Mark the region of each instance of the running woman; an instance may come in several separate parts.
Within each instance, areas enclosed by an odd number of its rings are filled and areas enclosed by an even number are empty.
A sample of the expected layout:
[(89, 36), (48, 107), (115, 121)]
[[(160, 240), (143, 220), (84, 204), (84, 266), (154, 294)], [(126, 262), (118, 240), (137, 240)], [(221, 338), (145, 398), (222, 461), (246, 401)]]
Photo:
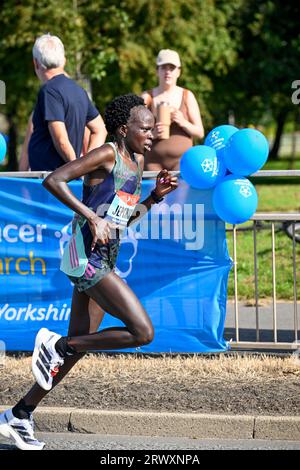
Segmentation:
[[(32, 360), (32, 370), (37, 383), (30, 390), (15, 406), (0, 415), (0, 434), (13, 439), (18, 448), (25, 450), (42, 450), (45, 444), (37, 440), (34, 435), (32, 413), (45, 395), (61, 380), (88, 350), (111, 350), (136, 347), (150, 343), (154, 333), (151, 321), (142, 305), (131, 289), (114, 271), (122, 233), (125, 227), (132, 223), (177, 187), (177, 178), (171, 176), (167, 170), (162, 170), (157, 176), (155, 190), (135, 209), (140, 197), (145, 152), (151, 149), (153, 137), (154, 118), (152, 114), (144, 105), (143, 99), (133, 94), (128, 94), (114, 99), (107, 107), (105, 113), (105, 124), (114, 141), (91, 151), (83, 158), (70, 162), (54, 171), (44, 180), (43, 185), (62, 202), (75, 212), (74, 232), (62, 259), (61, 268), (69, 277), (74, 285), (70, 322), (68, 336), (63, 337), (44, 328), (37, 333)], [(97, 332), (105, 311), (123, 322), (125, 326), (108, 328)], [(84, 176), (82, 203), (68, 188), (68, 182)], [(90, 301), (102, 309), (96, 309), (89, 309)]]

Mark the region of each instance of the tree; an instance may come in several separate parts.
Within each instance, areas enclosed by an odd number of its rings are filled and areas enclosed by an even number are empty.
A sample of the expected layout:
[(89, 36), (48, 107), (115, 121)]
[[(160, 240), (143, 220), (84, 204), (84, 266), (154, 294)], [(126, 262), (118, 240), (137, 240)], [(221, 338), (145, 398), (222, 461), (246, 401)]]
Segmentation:
[(35, 0), (25, 0), (21, 2), (13, 0), (4, 0), (0, 20), (0, 78), (5, 80), (7, 87), (7, 105), (3, 108), (9, 123), (10, 144), (8, 170), (16, 169), (17, 162), (16, 145), (34, 105), (39, 84), (32, 67), (32, 47), (36, 37), (48, 31), (59, 36), (64, 43), (68, 62), (67, 70), (73, 78), (80, 72), (91, 77), (94, 101), (102, 113), (106, 103), (114, 96), (133, 91), (138, 93), (153, 86), (156, 82), (155, 57), (161, 48), (172, 48), (178, 50), (183, 62), (183, 70), (181, 84), (189, 88), (194, 92), (200, 103), (202, 112), (207, 123), (213, 123), (213, 118), (209, 104), (209, 96), (213, 94), (215, 77), (224, 77), (236, 63), (236, 39), (230, 30), (229, 25), (244, 0), (176, 0), (154, 0), (150, 2), (145, 0), (110, 1), (102, 0), (40, 0), (37, 9)]
[(21, 2), (12, 0), (4, 0), (1, 10), (0, 23), (0, 78), (6, 82), (6, 93), (7, 97), (6, 104), (1, 107), (8, 121), (9, 129), (9, 161), (6, 170), (17, 170), (17, 148), (20, 132), (24, 132), (24, 128), (33, 109), (40, 84), (34, 73), (32, 62), (32, 47), (37, 36), (48, 32), (58, 35), (64, 43), (68, 54), (68, 71), (73, 75), (76, 69), (76, 54), (78, 50), (84, 48), (82, 22), (78, 16), (72, 0), (39, 0), (38, 9), (35, 0), (26, 0)]
[(175, 2), (171, 0), (129, 0), (125, 1), (112, 1), (108, 4), (104, 1), (93, 2), (81, 1), (78, 6), (88, 26), (86, 33), (89, 46), (83, 53), (83, 61), (85, 70), (93, 79), (94, 96), (101, 107), (115, 95), (131, 91), (138, 93), (153, 86), (156, 82), (155, 57), (161, 48), (172, 48), (177, 50), (181, 56), (183, 64), (181, 84), (194, 91), (201, 104), (202, 111), (209, 120), (209, 110), (206, 105), (206, 97), (214, 87), (209, 72), (221, 75), (226, 73), (235, 61), (235, 44), (227, 26), (237, 7), (241, 4), (241, 0), (218, 1), (196, 0), (179, 0)]
[(278, 0), (245, 0), (237, 15), (232, 18), (229, 28), (233, 31), (237, 39), (237, 60), (227, 76), (219, 80), (216, 76), (214, 80), (218, 94), (223, 90), (224, 98), (221, 102), (223, 117), (226, 109), (233, 109), (239, 124), (246, 125), (250, 122), (257, 124), (263, 120), (264, 116), (268, 113), (276, 123), (276, 132), (271, 157), (277, 158), (282, 132), (286, 121), (290, 115), (295, 113), (295, 107), (291, 100), (292, 91), (291, 86), (293, 81), (300, 76), (300, 63), (298, 59), (300, 50), (300, 36), (298, 22), (300, 11), (300, 5), (296, 2), (282, 2)]

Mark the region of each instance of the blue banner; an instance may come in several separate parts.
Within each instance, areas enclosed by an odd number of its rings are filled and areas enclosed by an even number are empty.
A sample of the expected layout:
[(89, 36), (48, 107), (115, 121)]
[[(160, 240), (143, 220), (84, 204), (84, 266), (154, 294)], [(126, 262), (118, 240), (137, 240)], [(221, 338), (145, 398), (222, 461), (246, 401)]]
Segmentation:
[[(209, 352), (226, 350), (228, 346), (223, 337), (226, 310), (227, 282), (232, 263), (227, 250), (224, 224), (215, 214), (212, 205), (212, 190), (202, 191), (192, 189), (181, 180), (178, 189), (166, 197), (164, 203), (154, 206), (151, 212), (147, 213), (139, 224), (129, 228), (123, 239), (117, 265), (117, 272), (138, 296), (151, 318), (155, 329), (155, 337), (152, 343), (143, 347), (125, 351), (158, 352)], [(7, 350), (32, 351), (36, 332), (44, 326), (61, 334), (66, 334), (70, 313), (72, 286), (69, 280), (59, 269), (60, 259), (65, 245), (70, 237), (72, 212), (53, 197), (41, 184), (41, 180), (14, 178), (0, 178), (0, 340), (4, 341)], [(106, 313), (100, 329), (123, 324)], [(144, 180), (142, 199), (148, 196), (154, 185), (154, 181)], [(82, 181), (70, 183), (71, 190), (80, 198), (82, 189)]]

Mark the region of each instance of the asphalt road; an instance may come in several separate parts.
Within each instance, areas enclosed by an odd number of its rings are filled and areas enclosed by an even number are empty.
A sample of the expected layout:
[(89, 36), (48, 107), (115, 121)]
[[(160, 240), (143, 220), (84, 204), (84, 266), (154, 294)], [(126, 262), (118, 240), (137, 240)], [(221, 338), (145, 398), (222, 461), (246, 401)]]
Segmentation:
[[(277, 326), (278, 342), (295, 342), (294, 312), (294, 304), (291, 302), (277, 302)], [(239, 310), (239, 331), (240, 341), (256, 341), (256, 311), (254, 306), (246, 306), (243, 302), (239, 302), (238, 306)], [(273, 308), (272, 304), (269, 304), (259, 307), (259, 319), (260, 341), (267, 342), (274, 342), (273, 329)], [(228, 301), (227, 304), (224, 336), (226, 340), (235, 339), (235, 328), (234, 305), (233, 301)], [(300, 345), (300, 301), (297, 305), (298, 333), (299, 343)]]
[[(70, 433), (36, 433), (37, 437), (42, 441), (46, 442), (45, 449), (50, 450), (169, 450), (173, 451), (180, 450), (300, 450), (300, 441), (259, 440), (250, 439), (246, 440), (232, 440), (210, 439), (200, 440), (184, 438), (142, 437), (144, 436), (122, 436)], [(0, 450), (12, 450), (16, 448), (6, 439), (0, 436)]]

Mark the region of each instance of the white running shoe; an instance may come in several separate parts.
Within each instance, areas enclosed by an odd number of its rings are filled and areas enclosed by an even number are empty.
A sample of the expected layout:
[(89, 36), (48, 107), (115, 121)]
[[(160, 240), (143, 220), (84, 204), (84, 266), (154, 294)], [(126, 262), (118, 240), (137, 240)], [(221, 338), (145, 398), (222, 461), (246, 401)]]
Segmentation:
[(20, 419), (13, 416), (12, 409), (9, 409), (0, 414), (0, 434), (7, 438), (13, 439), (17, 447), (22, 450), (42, 450), (46, 444), (37, 440), (34, 436), (34, 422), (31, 414), (29, 419)]
[(53, 332), (52, 332), (45, 328), (41, 328), (36, 337), (32, 360), (32, 372), (38, 384), (44, 389), (48, 391), (52, 388), (53, 378), (59, 371), (59, 367), (64, 364), (64, 359), (59, 355), (55, 349), (55, 344), (62, 336)]

